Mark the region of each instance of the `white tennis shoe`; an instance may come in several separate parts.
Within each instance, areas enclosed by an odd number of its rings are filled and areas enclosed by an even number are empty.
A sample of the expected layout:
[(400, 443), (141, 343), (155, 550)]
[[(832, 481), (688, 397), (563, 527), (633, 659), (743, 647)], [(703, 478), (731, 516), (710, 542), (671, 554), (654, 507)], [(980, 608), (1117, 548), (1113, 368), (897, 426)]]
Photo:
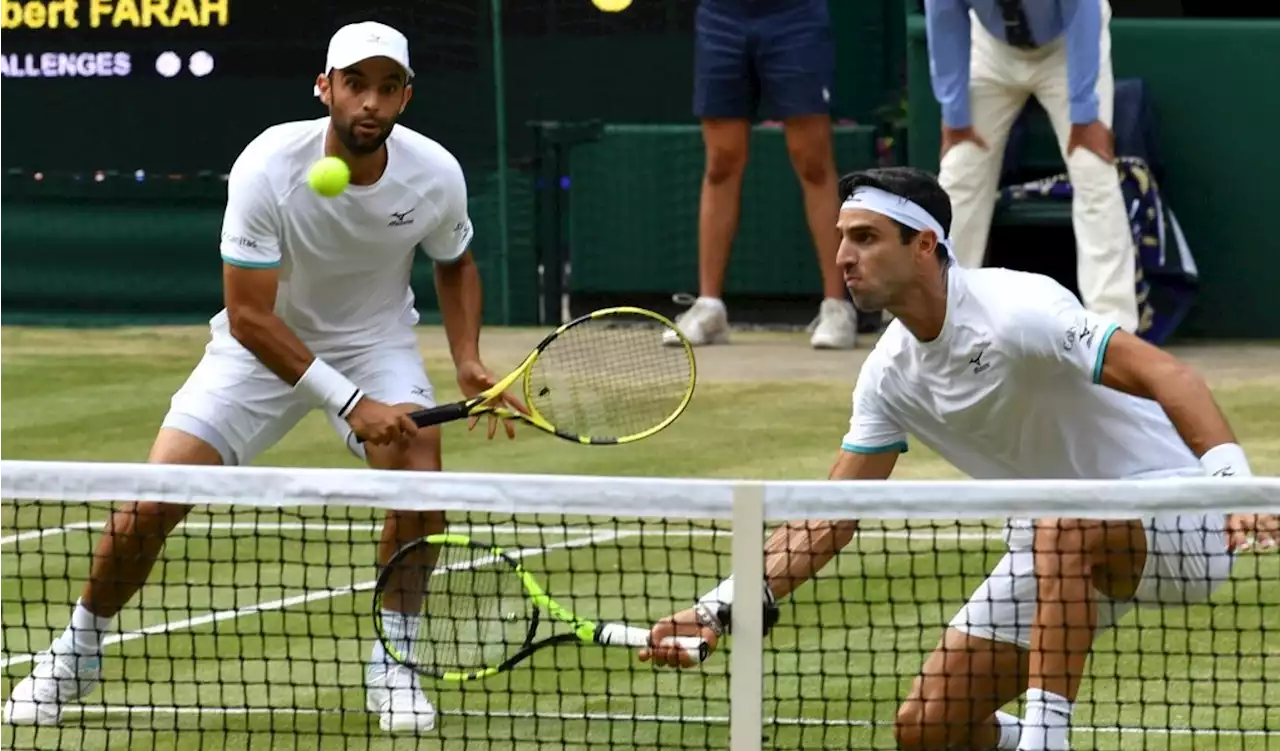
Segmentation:
[(390, 665), (387, 669), (374, 672), (366, 677), (366, 702), (368, 711), (380, 715), (380, 729), (392, 733), (425, 733), (434, 730), (436, 719), (436, 710), (422, 690), (417, 673), (402, 665)]
[(100, 655), (86, 656), (67, 653), (61, 654), (46, 651), (37, 654), (33, 669), (12, 691), (4, 707), (3, 716), (4, 723), (16, 725), (56, 725), (60, 722), (64, 705), (87, 696), (96, 688), (101, 678), (101, 659)]
[[(687, 295), (675, 295), (676, 302), (691, 304), (690, 308), (676, 317), (674, 324), (693, 346), (727, 343), (729, 338), (729, 327), (726, 308), (721, 300), (702, 297), (692, 299)], [(679, 340), (672, 331), (666, 331), (664, 335), (664, 343), (670, 345), (679, 345)]]
[(822, 302), (818, 316), (811, 325), (811, 346), (816, 349), (854, 349), (857, 344), (857, 328), (858, 322), (856, 309), (849, 301), (826, 298)]

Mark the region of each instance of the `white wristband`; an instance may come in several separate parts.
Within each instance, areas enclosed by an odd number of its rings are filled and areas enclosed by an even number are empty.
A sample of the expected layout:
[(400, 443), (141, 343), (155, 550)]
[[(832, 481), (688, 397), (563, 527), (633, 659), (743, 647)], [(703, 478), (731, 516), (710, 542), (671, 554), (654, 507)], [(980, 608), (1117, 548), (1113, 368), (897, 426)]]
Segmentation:
[[(722, 605), (732, 606), (734, 601), (735, 587), (732, 575), (698, 599), (698, 603), (705, 605), (713, 610)], [(775, 598), (766, 580), (762, 580), (762, 601), (767, 604), (772, 604)]]
[(714, 611), (721, 605), (733, 605), (734, 585), (733, 577), (730, 576), (698, 599), (698, 603), (705, 605)]
[(317, 406), (327, 407), (344, 419), (365, 394), (343, 375), (319, 358), (315, 358), (294, 387), (295, 391), (302, 392)]
[[(699, 598), (694, 609), (700, 624), (711, 629), (718, 635), (728, 632), (732, 626), (732, 608), (735, 591), (733, 577), (730, 576), (710, 591)], [(779, 610), (775, 603), (775, 598), (766, 580), (761, 580), (761, 595), (764, 606), (764, 631), (766, 635), (779, 619)]]
[(1200, 462), (1210, 476), (1219, 477), (1251, 477), (1252, 473), (1243, 449), (1236, 443), (1226, 443), (1214, 447), (1200, 457)]

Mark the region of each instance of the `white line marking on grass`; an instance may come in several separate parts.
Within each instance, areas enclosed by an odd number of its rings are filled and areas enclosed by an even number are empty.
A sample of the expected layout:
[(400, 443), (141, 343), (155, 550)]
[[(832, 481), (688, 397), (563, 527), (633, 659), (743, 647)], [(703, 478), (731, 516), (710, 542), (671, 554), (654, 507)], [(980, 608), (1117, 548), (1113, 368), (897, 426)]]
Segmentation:
[[(286, 531), (321, 532), (381, 532), (381, 523), (357, 522), (219, 522), (192, 521), (182, 523), (183, 530), (219, 530), (243, 532)], [(871, 539), (894, 540), (950, 540), (973, 541), (1002, 539), (1002, 531), (981, 532), (952, 528), (919, 527), (902, 530), (861, 530), (858, 535)], [(459, 532), (477, 532), (493, 535), (586, 535), (605, 530), (605, 525), (542, 526), (535, 522), (525, 526), (449, 525), (449, 530)], [(609, 527), (609, 531), (648, 537), (666, 536), (681, 537), (732, 537), (732, 530), (709, 530), (705, 528), (681, 528), (632, 526)]]
[[(195, 520), (181, 523), (176, 530), (188, 533), (199, 530), (261, 533), (271, 531), (298, 531), (330, 534), (360, 532), (380, 532), (382, 527), (381, 523), (297, 522), (214, 522)], [(898, 530), (863, 529), (858, 533), (860, 537), (915, 541), (920, 540), (979, 541), (1001, 540), (1001, 532), (979, 532), (954, 529), (919, 528)], [(548, 534), (555, 535), (590, 534), (603, 530), (603, 525), (541, 526), (533, 523), (525, 526), (468, 524), (448, 526), (451, 531), (503, 535), (517, 535)], [(621, 526), (609, 530), (630, 535), (700, 537), (731, 536), (731, 530), (654, 528)], [(104, 521), (85, 521), (48, 529), (36, 530), (0, 537), (0, 546), (77, 531), (95, 529), (102, 525)]]
[[(352, 522), (348, 523), (324, 521), (314, 522), (213, 522), (201, 520), (181, 522), (175, 530), (190, 533), (194, 531), (269, 532), (298, 531), (331, 534), (357, 532), (381, 532), (383, 523)], [(604, 525), (579, 525), (575, 526), (530, 524), (525, 526), (468, 524), (449, 524), (450, 531), (471, 533), (480, 532), (498, 535), (531, 535), (535, 533), (556, 535), (587, 534), (604, 531)], [(59, 527), (29, 531), (0, 537), (0, 546), (83, 530), (98, 530), (106, 519), (73, 523)], [(608, 532), (624, 531), (639, 534), (653, 534), (657, 531), (648, 531), (641, 528), (611, 527)], [(727, 531), (695, 530), (690, 535), (727, 534)], [(670, 534), (681, 534), (681, 531), (669, 531)]]
[[(379, 523), (350, 522), (212, 522), (201, 520), (183, 521), (175, 530), (188, 533), (195, 531), (268, 532), (299, 531), (329, 534), (359, 532), (381, 532), (383, 524)], [(450, 530), (457, 532), (475, 532), (480, 531), (500, 535), (532, 534), (536, 531), (545, 534), (585, 534), (600, 530), (601, 526), (543, 526), (533, 525), (521, 527), (508, 525), (495, 526), (487, 525), (450, 525)], [(85, 530), (97, 530), (105, 524), (105, 519), (74, 523), (54, 528), (35, 530), (0, 537), (0, 546), (61, 534)]]
[[(192, 618), (153, 625), (137, 630), (107, 637), (103, 642), (104, 647), (131, 641), (152, 635), (189, 629), (208, 624), (269, 612), (277, 611), (297, 605), (324, 600), (373, 589), (377, 583), (373, 580), (327, 590), (321, 590), (233, 609), (218, 611)], [(536, 548), (527, 548), (509, 551), (510, 556), (520, 559), (526, 557), (545, 554), (557, 550), (590, 546), (625, 534), (611, 530), (593, 536), (560, 542)], [(438, 575), (444, 571), (461, 569), (492, 561), (497, 558), (485, 558), (478, 561), (466, 561), (433, 571), (432, 576)], [(0, 669), (13, 665), (28, 663), (34, 659), (35, 654), (24, 654), (0, 660)]]
[[(324, 709), (302, 708), (151, 706), (121, 705), (85, 705), (69, 704), (64, 707), (63, 714), (98, 715), (142, 715), (246, 716), (259, 715), (292, 716), (316, 716), (324, 714), (363, 714), (364, 710), (337, 708)], [(496, 710), (491, 711), (469, 710), (440, 710), (442, 715), (458, 717), (576, 721), (604, 721), (650, 723), (676, 723), (728, 725), (729, 717), (720, 715), (672, 715), (595, 712), (547, 712)], [(1280, 737), (1280, 733), (1264, 730), (1221, 728), (1166, 727), (1101, 727), (1075, 726), (1072, 734), (1087, 733), (1186, 736)], [(861, 720), (794, 717), (764, 717), (765, 726), (806, 727), (890, 728), (894, 723)]]
[(34, 530), (0, 537), (0, 546), (6, 545), (32, 539), (39, 539), (44, 537), (67, 533), (73, 531), (100, 526), (101, 522), (91, 521), (78, 522), (54, 528)]
[[(317, 532), (328, 534), (354, 532), (382, 532), (383, 523), (355, 522), (215, 522), (196, 520), (182, 523), (179, 528), (187, 532), (199, 530), (204, 531), (220, 530), (238, 532), (291, 531)], [(590, 534), (603, 531), (614, 532), (624, 528), (610, 527), (606, 529), (603, 525), (586, 525), (574, 526), (533, 524), (524, 526), (468, 524), (449, 524), (447, 530), (457, 533), (473, 533), (480, 532), (498, 535), (531, 535), (535, 533), (560, 535), (577, 534)]]

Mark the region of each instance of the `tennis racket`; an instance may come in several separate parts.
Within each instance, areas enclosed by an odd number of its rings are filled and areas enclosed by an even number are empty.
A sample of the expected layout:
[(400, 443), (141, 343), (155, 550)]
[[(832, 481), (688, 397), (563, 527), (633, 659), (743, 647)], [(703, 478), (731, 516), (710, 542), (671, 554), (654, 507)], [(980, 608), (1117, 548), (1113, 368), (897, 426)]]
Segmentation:
[[(652, 436), (673, 423), (690, 403), (696, 382), (696, 365), (692, 346), (670, 320), (656, 313), (635, 307), (616, 307), (595, 311), (562, 325), (546, 336), (518, 367), (492, 387), (473, 398), (410, 413), (419, 428), (491, 413), (506, 418), (515, 418), (564, 439), (582, 444), (603, 445), (629, 443)], [(522, 380), (520, 392), (529, 412), (525, 414), (502, 405), (501, 396)], [(680, 347), (663, 343), (663, 333), (673, 331)]]
[[(376, 631), (389, 656), (424, 676), (454, 682), (474, 681), (505, 672), (544, 648), (569, 643), (635, 648), (651, 646), (649, 629), (579, 617), (554, 601), (537, 580), (519, 562), (516, 555), (458, 533), (426, 536), (401, 548), (385, 566), (376, 583), (373, 610)], [(388, 596), (393, 595), (392, 578), (396, 587), (425, 593), (413, 633), (407, 633), (403, 624), (389, 624), (383, 618)], [(663, 642), (680, 646), (696, 664), (706, 660), (710, 647), (699, 637), (670, 637)], [(553, 634), (555, 626), (567, 627)]]

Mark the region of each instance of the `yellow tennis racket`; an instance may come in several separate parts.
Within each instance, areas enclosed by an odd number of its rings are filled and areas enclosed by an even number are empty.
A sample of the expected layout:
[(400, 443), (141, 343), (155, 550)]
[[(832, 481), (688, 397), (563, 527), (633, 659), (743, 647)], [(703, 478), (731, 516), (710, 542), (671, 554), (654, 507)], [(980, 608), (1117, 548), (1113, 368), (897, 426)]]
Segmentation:
[[(652, 436), (674, 422), (689, 404), (696, 384), (696, 365), (692, 345), (666, 317), (635, 306), (600, 309), (562, 325), (542, 340), (521, 365), (488, 390), (470, 399), (413, 412), (410, 416), (420, 428), (489, 413), (506, 418), (514, 418), (569, 441), (593, 445), (630, 443)], [(519, 382), (527, 414), (506, 407), (500, 397)], [(664, 345), (664, 332), (672, 331), (681, 346)]]
[[(521, 551), (507, 551), (461, 534), (440, 534), (421, 538), (401, 548), (383, 568), (376, 583), (372, 605), (375, 629), (389, 656), (424, 676), (455, 682), (475, 681), (511, 670), (542, 649), (570, 643), (629, 648), (652, 647), (649, 628), (613, 621), (597, 621), (582, 617), (556, 602), (536, 577), (520, 564)], [(418, 626), (412, 634), (390, 633), (384, 620), (386, 595), (403, 592), (406, 580), (423, 589)], [(662, 642), (682, 649), (694, 664), (706, 661), (711, 649), (699, 636), (666, 637)]]

